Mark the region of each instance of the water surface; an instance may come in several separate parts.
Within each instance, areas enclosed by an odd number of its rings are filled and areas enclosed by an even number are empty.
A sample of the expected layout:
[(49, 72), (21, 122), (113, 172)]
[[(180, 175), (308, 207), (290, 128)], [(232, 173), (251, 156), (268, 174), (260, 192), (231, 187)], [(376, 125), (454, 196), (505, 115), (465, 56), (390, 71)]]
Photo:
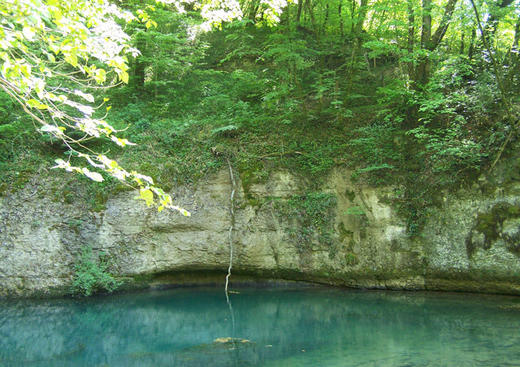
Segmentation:
[(0, 366), (107, 366), (144, 367), (173, 366), (177, 367), (262, 366), (458, 366), (520, 366), (520, 298), (491, 296), (433, 293), (368, 292), (336, 289), (242, 289), (231, 296), (232, 313), (228, 306), (222, 289), (208, 289), (195, 288), (121, 295), (80, 300), (0, 301)]

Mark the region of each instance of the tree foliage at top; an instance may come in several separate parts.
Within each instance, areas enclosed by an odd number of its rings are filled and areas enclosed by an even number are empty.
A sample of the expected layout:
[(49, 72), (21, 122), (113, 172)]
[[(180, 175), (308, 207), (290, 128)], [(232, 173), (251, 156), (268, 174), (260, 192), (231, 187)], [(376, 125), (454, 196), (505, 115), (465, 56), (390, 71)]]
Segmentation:
[[(64, 135), (86, 147), (59, 162), (65, 168), (82, 170), (77, 159), (92, 160), (86, 167), (94, 178), (99, 178), (94, 172), (133, 179), (133, 174), (109, 163), (116, 160), (150, 175), (150, 180), (166, 189), (179, 180), (190, 183), (219, 167), (223, 156), (230, 158), (241, 174), (245, 195), (254, 201), (247, 188), (268, 176), (271, 168), (281, 167), (318, 178), (336, 165), (348, 165), (354, 172), (354, 177), (375, 184), (394, 182), (408, 188), (402, 203), (412, 218), (420, 208), (432, 204), (429, 198), (444, 185), (461, 181), (491, 167), (516, 144), (518, 138), (520, 5), (517, 0), (306, 0), (292, 1), (258, 0), (186, 2), (181, 12), (179, 3), (129, 0), (120, 2), (117, 15), (107, 2), (96, 19), (119, 17), (138, 18), (130, 22), (120, 20), (110, 23), (125, 33), (114, 33), (108, 40), (118, 45), (121, 65), (100, 56), (84, 57), (80, 48), (55, 52), (39, 45), (54, 41), (35, 26), (24, 31), (25, 20), (13, 23), (14, 41), (25, 45), (27, 53), (43, 61), (53, 74), (51, 78), (32, 61), (14, 62), (19, 80), (26, 78), (24, 65), (32, 63), (29, 76), (44, 80), (43, 100), (38, 94), (38, 83), (30, 82), (19, 98), (31, 113), (43, 121), (39, 127), (61, 139)], [(99, 135), (103, 152), (111, 139), (117, 144), (139, 143), (138, 147), (116, 151), (109, 162), (87, 151), (93, 147), (88, 139)], [(78, 38), (82, 28), (74, 29), (74, 42), (87, 45), (97, 36), (95, 22)], [(82, 4), (97, 6), (102, 2), (86, 1), (71, 5), (59, 2), (69, 11), (77, 11)], [(149, 204), (157, 196), (145, 178), (141, 178)], [(87, 100), (102, 101), (109, 96), (112, 109), (106, 117), (106, 102), (98, 109)], [(54, 109), (66, 114), (68, 126), (52, 115)], [(107, 90), (101, 88), (100, 82), (123, 85)], [(63, 99), (48, 102), (46, 92)], [(53, 31), (61, 26), (44, 23)], [(92, 126), (99, 129), (97, 134), (89, 134)]]
[[(159, 210), (170, 207), (188, 215), (187, 211), (172, 204), (171, 197), (155, 185), (152, 178), (134, 171), (127, 171), (113, 159), (88, 147), (87, 142), (94, 138), (106, 137), (121, 147), (134, 143), (117, 136), (118, 131), (105, 121), (110, 105), (103, 114), (99, 111), (108, 101), (107, 97), (96, 105), (93, 91), (129, 82), (127, 55), (137, 56), (140, 52), (130, 44), (130, 37), (125, 33), (121, 24), (139, 20), (148, 29), (157, 25), (146, 12), (154, 9), (152, 5), (137, 10), (135, 15), (106, 0), (82, 0), (73, 2), (58, 0), (7, 0), (0, 4), (0, 88), (19, 104), (33, 119), (39, 131), (61, 141), (67, 147), (68, 159), (56, 159), (56, 167), (82, 174), (95, 181), (102, 183), (104, 179), (99, 170), (125, 183), (138, 185), (141, 197), (149, 206), (157, 202)], [(219, 25), (224, 21), (229, 21), (241, 15), (238, 3), (230, 0), (214, 2), (196, 3), (209, 26)], [(183, 11), (182, 4), (174, 0), (158, 0), (157, 3), (170, 4), (178, 13)], [(70, 162), (73, 156), (85, 160), (78, 166)]]

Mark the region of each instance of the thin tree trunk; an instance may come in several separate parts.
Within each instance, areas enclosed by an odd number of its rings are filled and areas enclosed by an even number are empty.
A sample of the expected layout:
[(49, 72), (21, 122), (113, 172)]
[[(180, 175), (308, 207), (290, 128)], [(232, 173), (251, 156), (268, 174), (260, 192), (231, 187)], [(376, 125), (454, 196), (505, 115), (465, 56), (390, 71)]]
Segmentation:
[(355, 29), (355, 18), (356, 10), (357, 0), (351, 0), (351, 34), (353, 34)]
[(338, 7), (338, 11), (340, 30), (340, 35), (342, 39), (344, 36), (344, 23), (342, 13), (342, 1), (340, 0), (339, 3)]
[[(445, 11), (442, 18), (440, 23), (437, 29), (433, 35), (430, 42), (429, 50), (432, 51), (437, 48), (440, 43), (444, 37), (453, 16), (453, 13), (458, 0), (449, 0), (447, 5), (445, 7)], [(430, 25), (430, 33), (431, 31), (431, 23)]]
[(301, 23), (301, 16), (302, 12), (303, 4), (305, 0), (299, 0), (298, 3), (298, 5), (296, 19), (297, 24), (300, 25)]
[(254, 4), (254, 6), (251, 13), (250, 18), (254, 23), (257, 18), (258, 11), (260, 7), (260, 2), (258, 1), (257, 0)]
[(518, 59), (518, 55), (519, 49), (518, 49), (520, 34), (520, 15), (519, 15), (515, 26), (515, 30), (513, 42), (507, 54), (504, 59), (506, 63), (510, 66), (514, 64), (514, 59)]
[[(449, 0), (447, 5), (445, 7), (445, 11), (437, 29), (432, 36), (432, 19), (431, 15), (432, 7), (432, 0), (423, 0), (422, 5), (422, 13), (421, 49), (428, 52), (431, 52), (435, 50), (443, 39), (451, 21), (457, 0)], [(417, 85), (424, 85), (428, 82), (429, 78), (431, 64), (428, 55), (423, 55), (419, 61), (416, 73), (416, 77), (415, 81)]]
[(500, 72), (498, 62), (495, 54), (492, 49), (491, 45), (488, 41), (488, 37), (483, 27), (480, 19), (480, 15), (476, 6), (474, 0), (469, 0), (473, 8), (479, 29), (482, 35), (482, 39), (485, 47), (489, 54), (492, 64), (498, 87), (500, 91), (503, 98), (503, 101), (509, 111), (511, 110), (509, 100), (507, 97), (506, 91), (504, 87), (502, 76)]
[(287, 5), (285, 8), (285, 9), (280, 16), (280, 24), (283, 24), (289, 27), (291, 22), (290, 9), (291, 8), (288, 3)]
[(363, 29), (363, 25), (365, 21), (368, 9), (367, 5), (368, 1), (369, 0), (361, 0), (361, 3), (359, 9), (358, 14), (356, 18), (356, 22), (354, 30), (355, 35), (359, 38), (361, 35)]
[(329, 17), (329, 5), (327, 2), (326, 7), (324, 21), (322, 27), (322, 33), (325, 33)]
[(520, 15), (519, 15), (517, 20), (515, 28), (515, 32), (513, 44), (512, 48), (514, 49), (518, 49), (519, 42), (520, 38)]
[(408, 72), (410, 81), (415, 79), (414, 70), (413, 56), (415, 40), (415, 14), (413, 6), (413, 0), (407, 0), (408, 22), (408, 36), (407, 45), (408, 57), (411, 59), (408, 63)]
[(305, 9), (310, 18), (313, 30), (316, 35), (318, 32), (318, 30), (314, 14), (313, 10), (312, 1), (313, 0), (305, 0)]
[(471, 33), (471, 37), (469, 46), (468, 51), (468, 58), (471, 60), (473, 57), (475, 45), (476, 34), (476, 30), (477, 29), (473, 28)]
[[(431, 35), (432, 30), (431, 26), (432, 20), (431, 16), (432, 4), (432, 0), (422, 0), (422, 18), (421, 41), (421, 49), (426, 51), (430, 49)], [(418, 63), (417, 69), (415, 73), (415, 79), (416, 85), (425, 85), (429, 77), (429, 72), (430, 66), (429, 57), (426, 55), (422, 55)]]
[[(145, 73), (146, 63), (144, 62), (142, 57), (137, 57), (135, 60), (134, 74), (133, 81), (134, 88), (140, 91), (144, 91), (145, 77)], [(137, 34), (136, 44), (136, 48), (141, 51), (142, 54), (144, 54), (146, 49), (146, 38), (144, 37), (144, 33), (147, 30), (143, 30), (143, 31)]]
[(422, 0), (422, 19), (421, 42), (421, 49), (429, 49), (429, 44), (431, 37), (431, 28), (432, 18), (431, 20), (432, 0)]
[(505, 61), (508, 65), (509, 69), (506, 79), (506, 89), (511, 90), (514, 84), (518, 80), (518, 76), (520, 73), (520, 57), (519, 53), (520, 51), (519, 47), (520, 31), (520, 16), (519, 14), (516, 24), (514, 37), (512, 45), (506, 56)]

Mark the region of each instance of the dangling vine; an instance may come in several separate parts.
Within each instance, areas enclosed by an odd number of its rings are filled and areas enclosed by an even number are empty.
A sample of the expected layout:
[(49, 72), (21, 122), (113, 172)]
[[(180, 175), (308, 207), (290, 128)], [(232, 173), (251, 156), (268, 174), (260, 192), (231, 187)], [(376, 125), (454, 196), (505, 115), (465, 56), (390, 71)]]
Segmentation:
[(236, 189), (236, 182), (234, 176), (232, 167), (229, 158), (226, 157), (227, 164), (229, 169), (229, 173), (232, 186), (230, 197), (230, 214), (231, 220), (228, 234), (229, 236), (229, 262), (228, 271), (226, 277), (225, 286), (225, 290), (226, 298), (229, 305), (229, 293), (228, 291), (229, 279), (231, 275), (233, 259), (233, 233), (235, 224), (234, 203), (234, 197)]

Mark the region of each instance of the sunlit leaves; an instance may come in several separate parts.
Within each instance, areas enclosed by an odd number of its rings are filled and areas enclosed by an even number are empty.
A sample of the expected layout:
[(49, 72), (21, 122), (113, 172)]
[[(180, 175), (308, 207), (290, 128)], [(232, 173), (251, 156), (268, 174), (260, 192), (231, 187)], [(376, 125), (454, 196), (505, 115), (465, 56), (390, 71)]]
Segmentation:
[[(77, 173), (97, 182), (104, 181), (102, 172), (128, 184), (147, 190), (146, 204), (173, 208), (170, 196), (154, 188), (152, 178), (133, 172), (128, 172), (114, 160), (86, 148), (83, 142), (90, 138), (107, 137), (116, 144), (122, 147), (133, 144), (127, 140), (116, 136), (117, 131), (102, 118), (96, 117), (97, 106), (91, 87), (107, 83), (130, 82), (126, 55), (130, 54), (134, 56), (138, 53), (129, 43), (130, 39), (116, 20), (131, 21), (135, 19), (133, 15), (118, 8), (106, 0), (76, 0), (71, 2), (62, 0), (4, 0), (0, 5), (0, 87), (23, 106), (40, 126), (39, 131), (63, 142), (69, 149), (70, 157), (82, 158), (88, 167), (81, 166), (81, 161), (74, 160), (75, 164), (68, 160), (58, 159), (54, 167)], [(145, 19), (149, 25), (154, 25), (153, 19)], [(63, 83), (55, 83), (56, 79), (67, 80)], [(77, 132), (84, 133), (79, 138)]]
[(147, 206), (149, 206), (153, 205), (154, 201), (154, 197), (153, 193), (150, 189), (146, 188), (142, 188), (144, 189), (140, 189), (138, 198), (144, 200)]
[(101, 182), (104, 180), (102, 176), (99, 173), (91, 171), (88, 168), (84, 167), (83, 167), (81, 171), (84, 175), (92, 180), (97, 182)]
[(126, 139), (122, 139), (112, 135), (110, 139), (118, 145), (122, 147), (124, 147), (128, 145), (135, 145), (135, 144), (130, 142)]
[(48, 109), (48, 106), (35, 99), (31, 99), (26, 102), (27, 106), (31, 107), (32, 108), (36, 108), (42, 110)]
[[(260, 0), (260, 6), (263, 10), (263, 17), (267, 22), (270, 26), (277, 24), (280, 20), (280, 16), (287, 5), (292, 2), (296, 2), (297, 1), (285, 0)], [(302, 1), (304, 0), (299, 0)]]
[(235, 19), (240, 19), (242, 16), (242, 12), (238, 1), (234, 0), (224, 0), (216, 1), (212, 1), (202, 2), (203, 3), (196, 2), (196, 6), (200, 7), (202, 16), (206, 21), (203, 26), (203, 29), (208, 30), (212, 27), (221, 27), (222, 23), (231, 21)]
[[(110, 111), (110, 106), (104, 106), (106, 100), (97, 105), (94, 90), (129, 82), (128, 56), (137, 57), (140, 51), (132, 47), (130, 38), (123, 30), (124, 24), (133, 21), (140, 22), (148, 29), (157, 27), (157, 23), (147, 12), (154, 12), (154, 7), (149, 5), (133, 14), (121, 9), (109, 0), (1, 0), (0, 5), (0, 88), (20, 104), (32, 117), (40, 132), (62, 142), (68, 151), (69, 160), (58, 159), (54, 167), (81, 174), (96, 182), (103, 182), (103, 175), (109, 175), (127, 184), (140, 189), (141, 197), (148, 205), (157, 205), (160, 210), (171, 208), (189, 216), (186, 211), (173, 205), (171, 197), (160, 189), (155, 187), (150, 177), (134, 172), (128, 172), (114, 160), (92, 150), (84, 143), (93, 138), (106, 138), (122, 148), (133, 143), (117, 136), (118, 131), (105, 121), (104, 113)], [(218, 26), (242, 16), (238, 0), (211, 0), (201, 1), (157, 0), (158, 3), (173, 5), (179, 12), (183, 12), (182, 3), (190, 3), (201, 12), (205, 27)], [(267, 10), (273, 8), (273, 14), (279, 14), (286, 1), (262, 0)], [(81, 166), (81, 158), (85, 167)]]

